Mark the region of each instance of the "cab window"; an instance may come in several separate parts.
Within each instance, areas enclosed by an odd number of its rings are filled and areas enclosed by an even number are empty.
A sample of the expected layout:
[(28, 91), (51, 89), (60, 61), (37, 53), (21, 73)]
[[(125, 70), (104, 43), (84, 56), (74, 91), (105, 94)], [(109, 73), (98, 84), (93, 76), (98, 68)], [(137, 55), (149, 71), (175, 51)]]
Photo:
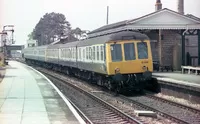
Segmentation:
[(134, 43), (124, 43), (124, 48), (125, 60), (135, 60), (136, 59), (135, 54), (135, 47)]
[(139, 42), (138, 44), (137, 42), (138, 55), (138, 59), (147, 59), (148, 58), (148, 54), (147, 43), (145, 42)]
[(121, 44), (113, 44), (109, 47), (111, 48), (111, 53), (112, 61), (115, 62), (122, 61), (122, 55)]

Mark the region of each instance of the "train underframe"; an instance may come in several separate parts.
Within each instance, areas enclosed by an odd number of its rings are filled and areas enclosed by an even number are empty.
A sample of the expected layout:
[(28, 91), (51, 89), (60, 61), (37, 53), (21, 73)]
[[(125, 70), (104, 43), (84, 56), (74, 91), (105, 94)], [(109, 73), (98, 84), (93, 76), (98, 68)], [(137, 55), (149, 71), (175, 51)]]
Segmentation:
[(89, 71), (77, 69), (78, 68), (69, 67), (56, 64), (48, 63), (34, 60), (26, 59), (26, 63), (35, 65), (49, 69), (66, 74), (67, 75), (76, 77), (91, 83), (97, 84), (97, 85), (106, 87), (107, 88), (118, 93), (120, 93), (130, 91), (141, 91), (146, 87), (148, 83), (151, 79), (151, 72), (140, 73), (136, 74), (122, 74), (118, 73), (114, 75), (110, 76)]

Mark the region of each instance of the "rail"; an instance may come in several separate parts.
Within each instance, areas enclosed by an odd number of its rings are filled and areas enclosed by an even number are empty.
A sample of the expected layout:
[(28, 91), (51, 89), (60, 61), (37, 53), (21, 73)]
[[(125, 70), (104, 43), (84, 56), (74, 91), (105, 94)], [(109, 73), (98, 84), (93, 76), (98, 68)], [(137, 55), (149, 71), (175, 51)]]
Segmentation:
[[(62, 78), (55, 76), (55, 75), (50, 73), (46, 71), (45, 70), (39, 69), (39, 71), (46, 75), (48, 75), (48, 76), (53, 78), (57, 80), (56, 82), (62, 87), (67, 87), (67, 85), (72, 87), (77, 90), (88, 96), (96, 101), (106, 108), (110, 110), (123, 119), (127, 121), (127, 123), (136, 124), (142, 124), (142, 122), (141, 122), (129, 115), (123, 112), (114, 106), (98, 97), (87, 91), (81, 88), (76, 85), (74, 85), (74, 84), (62, 79)], [(84, 114), (80, 111), (78, 112), (83, 115), (81, 115), (86, 121), (86, 122), (90, 124), (93, 123), (93, 122), (88, 119), (85, 114)], [(75, 107), (76, 109), (78, 108), (76, 107)], [(116, 116), (115, 118), (117, 119)], [(78, 110), (80, 110), (79, 108)], [(113, 116), (115, 116), (114, 114)], [(62, 82), (59, 82), (60, 81)]]
[(181, 66), (182, 70), (182, 74), (183, 72), (184, 74), (186, 69), (188, 72), (188, 74), (191, 74), (192, 71), (195, 71), (196, 76), (197, 75), (200, 73), (200, 67), (186, 66)]

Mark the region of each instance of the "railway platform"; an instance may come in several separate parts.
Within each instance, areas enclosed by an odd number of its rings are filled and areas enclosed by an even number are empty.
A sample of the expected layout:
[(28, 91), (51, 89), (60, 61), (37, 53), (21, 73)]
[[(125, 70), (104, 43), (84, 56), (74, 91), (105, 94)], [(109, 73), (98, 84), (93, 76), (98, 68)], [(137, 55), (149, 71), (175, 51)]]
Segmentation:
[(199, 75), (189, 74), (183, 74), (180, 72), (155, 72), (151, 75), (154, 75), (152, 76), (158, 79), (162, 79), (162, 80), (171, 82), (176, 83), (183, 83), (185, 85), (192, 86), (190, 85), (195, 85), (200, 87), (200, 77)]
[(54, 85), (43, 75), (30, 67), (15, 61), (9, 61), (9, 65), (6, 68), (6, 72), (4, 78), (0, 84), (0, 124), (74, 124), (85, 123), (67, 99), (63, 97), (61, 92), (56, 89)]

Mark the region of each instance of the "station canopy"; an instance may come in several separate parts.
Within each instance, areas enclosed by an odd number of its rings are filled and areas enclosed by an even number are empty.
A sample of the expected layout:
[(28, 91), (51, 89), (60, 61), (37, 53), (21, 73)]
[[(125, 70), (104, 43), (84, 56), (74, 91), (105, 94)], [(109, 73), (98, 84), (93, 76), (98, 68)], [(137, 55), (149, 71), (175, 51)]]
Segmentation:
[(165, 8), (160, 10), (141, 17), (136, 19), (128, 20), (123, 21), (107, 25), (104, 26), (92, 31), (89, 33), (88, 34), (89, 37), (94, 37), (98, 36), (112, 33), (127, 30), (160, 30), (158, 29), (165, 30), (191, 30), (200, 29), (200, 18), (196, 17), (192, 15), (184, 15), (172, 10)]

